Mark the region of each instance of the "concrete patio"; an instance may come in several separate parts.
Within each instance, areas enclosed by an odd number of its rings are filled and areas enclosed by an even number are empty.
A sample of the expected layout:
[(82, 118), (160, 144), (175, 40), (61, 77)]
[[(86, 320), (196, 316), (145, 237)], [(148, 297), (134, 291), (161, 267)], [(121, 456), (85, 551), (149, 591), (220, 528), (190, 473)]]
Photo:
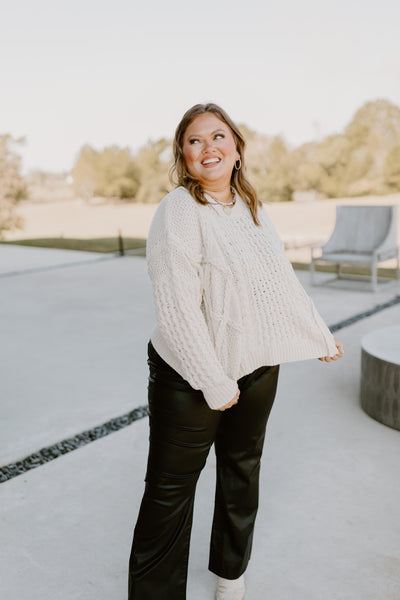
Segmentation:
[[(316, 360), (282, 365), (277, 398), (269, 423), (262, 468), (261, 496), (251, 563), (247, 572), (247, 600), (400, 600), (400, 556), (399, 479), (400, 433), (369, 418), (359, 406), (360, 338), (372, 329), (400, 323), (400, 303), (344, 326), (335, 335), (345, 346), (345, 355), (339, 362), (327, 364)], [(0, 245), (0, 329), (1, 333), (0, 390), (0, 466), (11, 464), (35, 452), (146, 404), (147, 371), (146, 348), (155, 315), (144, 257), (104, 257), (88, 253)], [(133, 529), (144, 485), (148, 430), (147, 418), (0, 484), (0, 577), (2, 598), (9, 600), (126, 600), (128, 559)], [(215, 466), (212, 452), (198, 485), (189, 568), (188, 600), (214, 600), (214, 576), (207, 571), (208, 543), (211, 524)], [(347, 290), (334, 285), (309, 288), (309, 273), (296, 273), (330, 326), (386, 303), (400, 293), (392, 284), (373, 294), (347, 284)]]

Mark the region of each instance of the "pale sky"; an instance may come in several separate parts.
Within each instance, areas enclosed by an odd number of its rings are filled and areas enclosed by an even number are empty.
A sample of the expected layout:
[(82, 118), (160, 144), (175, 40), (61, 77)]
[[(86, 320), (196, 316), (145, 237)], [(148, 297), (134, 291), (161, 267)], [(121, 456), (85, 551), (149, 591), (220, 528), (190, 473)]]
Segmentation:
[(292, 146), (343, 130), (354, 114), (366, 101), (384, 98), (400, 106), (400, 1), (393, 0), (337, 0), (328, 3), (321, 0), (221, 0), (194, 2), (179, 0), (162, 0), (138, 2), (134, 0), (0, 0), (0, 132), (27, 138), (23, 153), (25, 171), (34, 168), (56, 171), (70, 170), (81, 146), (88, 143), (99, 149), (110, 144), (129, 146), (135, 151), (149, 139), (173, 136), (176, 125), (187, 108), (198, 102), (213, 101), (225, 108), (233, 119), (267, 135), (281, 134)]

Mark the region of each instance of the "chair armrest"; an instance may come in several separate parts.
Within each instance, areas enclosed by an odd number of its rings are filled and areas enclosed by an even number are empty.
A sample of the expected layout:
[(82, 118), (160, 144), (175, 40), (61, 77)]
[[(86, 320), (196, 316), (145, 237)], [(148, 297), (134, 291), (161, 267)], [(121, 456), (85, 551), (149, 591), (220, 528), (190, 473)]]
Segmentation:
[(387, 260), (393, 258), (397, 258), (399, 251), (399, 247), (395, 246), (390, 247), (388, 246), (386, 247), (383, 245), (375, 249), (373, 253), (374, 257), (379, 258), (380, 261)]

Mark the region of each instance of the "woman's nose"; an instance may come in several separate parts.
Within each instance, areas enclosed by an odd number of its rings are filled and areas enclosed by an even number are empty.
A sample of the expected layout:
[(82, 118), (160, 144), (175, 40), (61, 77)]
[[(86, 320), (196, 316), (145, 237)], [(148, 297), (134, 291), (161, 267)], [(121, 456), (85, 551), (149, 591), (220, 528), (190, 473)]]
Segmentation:
[(206, 152), (213, 151), (214, 149), (214, 141), (212, 140), (206, 140), (204, 144), (203, 150)]

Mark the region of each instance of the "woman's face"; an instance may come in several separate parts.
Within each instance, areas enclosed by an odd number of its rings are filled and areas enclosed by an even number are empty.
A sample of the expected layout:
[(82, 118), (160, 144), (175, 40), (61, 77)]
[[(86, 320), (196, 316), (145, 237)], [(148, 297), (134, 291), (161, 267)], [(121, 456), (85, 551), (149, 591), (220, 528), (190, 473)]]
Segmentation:
[(240, 158), (233, 135), (229, 127), (212, 113), (205, 113), (195, 118), (189, 125), (184, 133), (182, 149), (186, 166), (190, 174), (199, 181), (203, 188), (210, 191), (224, 189), (230, 186), (232, 170), (236, 161)]

